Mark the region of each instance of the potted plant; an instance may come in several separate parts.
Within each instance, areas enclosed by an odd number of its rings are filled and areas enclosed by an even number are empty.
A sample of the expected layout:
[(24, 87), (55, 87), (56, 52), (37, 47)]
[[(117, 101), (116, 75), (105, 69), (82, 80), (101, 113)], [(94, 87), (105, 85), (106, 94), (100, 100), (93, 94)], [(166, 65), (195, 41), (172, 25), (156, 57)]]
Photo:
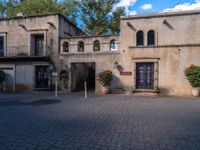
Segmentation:
[(60, 77), (61, 85), (63, 90), (67, 89), (69, 76), (67, 71), (65, 70), (61, 70), (60, 73)]
[(1, 69), (0, 72), (0, 90), (1, 92), (4, 88), (4, 86), (5, 74)]
[(112, 72), (110, 70), (106, 70), (104, 71), (99, 73), (98, 76), (98, 80), (101, 86), (101, 92), (104, 94), (108, 94), (110, 91), (110, 86), (112, 79)]
[(200, 82), (200, 68), (199, 66), (191, 65), (190, 67), (186, 68), (184, 72), (186, 77), (188, 80), (190, 84), (193, 88), (192, 89), (192, 95), (195, 96), (199, 96)]

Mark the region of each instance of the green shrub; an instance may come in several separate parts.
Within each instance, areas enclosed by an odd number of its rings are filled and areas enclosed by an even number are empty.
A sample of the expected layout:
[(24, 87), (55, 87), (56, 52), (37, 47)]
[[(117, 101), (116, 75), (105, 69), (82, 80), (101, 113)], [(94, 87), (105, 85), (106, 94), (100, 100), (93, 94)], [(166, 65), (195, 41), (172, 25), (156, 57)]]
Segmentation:
[(2, 83), (5, 79), (5, 74), (1, 69), (0, 71), (0, 83)]
[(65, 70), (61, 70), (60, 75), (60, 81), (68, 81), (69, 77), (68, 72)]
[(186, 77), (193, 88), (194, 87), (200, 87), (200, 67), (199, 66), (191, 65), (190, 67), (186, 68), (184, 72)]
[(98, 78), (97, 79), (100, 83), (101, 85), (105, 86), (109, 86), (111, 84), (112, 78), (112, 72), (110, 70), (106, 70), (106, 71), (101, 72), (98, 74)]

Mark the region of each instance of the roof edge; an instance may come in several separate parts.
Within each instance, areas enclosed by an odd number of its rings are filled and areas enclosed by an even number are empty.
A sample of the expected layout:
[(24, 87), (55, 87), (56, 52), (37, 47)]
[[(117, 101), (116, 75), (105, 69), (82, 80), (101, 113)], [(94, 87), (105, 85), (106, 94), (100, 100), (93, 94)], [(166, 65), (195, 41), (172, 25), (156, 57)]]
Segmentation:
[(196, 15), (200, 14), (200, 10), (193, 10), (191, 11), (184, 11), (168, 12), (155, 13), (147, 14), (141, 14), (129, 16), (121, 16), (121, 20), (137, 19), (148, 18), (155, 18), (164, 17), (177, 16), (181, 16), (192, 15)]

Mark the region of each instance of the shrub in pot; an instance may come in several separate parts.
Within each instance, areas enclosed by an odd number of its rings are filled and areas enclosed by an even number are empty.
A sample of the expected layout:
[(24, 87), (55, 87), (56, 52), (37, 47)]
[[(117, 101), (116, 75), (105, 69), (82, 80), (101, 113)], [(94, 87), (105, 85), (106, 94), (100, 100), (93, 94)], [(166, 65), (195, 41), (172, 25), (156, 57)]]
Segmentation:
[(199, 96), (200, 82), (200, 67), (198, 66), (193, 65), (189, 66), (188, 68), (186, 68), (184, 72), (186, 77), (188, 80), (190, 84), (193, 88), (192, 89), (192, 95), (195, 96)]
[(110, 92), (110, 88), (109, 87), (111, 83), (112, 79), (112, 71), (108, 70), (106, 70), (104, 71), (99, 73), (98, 76), (98, 80), (101, 86), (101, 92), (104, 94), (108, 94)]
[(59, 76), (61, 83), (61, 85), (63, 90), (67, 89), (68, 84), (69, 76), (68, 72), (65, 70), (61, 70), (60, 72), (60, 76)]
[(1, 69), (0, 72), (0, 90), (3, 90), (4, 88), (4, 86), (5, 74)]

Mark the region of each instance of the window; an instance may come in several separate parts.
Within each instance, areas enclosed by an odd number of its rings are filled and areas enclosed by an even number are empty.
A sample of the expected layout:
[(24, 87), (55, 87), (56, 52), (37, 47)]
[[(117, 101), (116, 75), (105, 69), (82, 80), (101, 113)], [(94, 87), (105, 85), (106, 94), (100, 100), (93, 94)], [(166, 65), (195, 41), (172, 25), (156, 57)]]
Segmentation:
[(117, 51), (117, 41), (114, 39), (110, 41), (110, 50), (113, 51)]
[(0, 57), (3, 57), (4, 55), (4, 36), (0, 36)]
[(69, 43), (68, 42), (64, 42), (63, 45), (63, 52), (69, 52)]
[(44, 35), (36, 35), (34, 36), (35, 40), (34, 38), (35, 42), (35, 47), (34, 45), (35, 51), (35, 56), (44, 56)]
[(138, 31), (136, 35), (136, 45), (139, 46), (144, 46), (144, 32), (142, 31)]
[(147, 36), (148, 40), (147, 44), (148, 46), (155, 45), (155, 31), (153, 30), (151, 30), (149, 31)]
[(100, 41), (99, 40), (95, 40), (93, 44), (93, 51), (100, 51)]
[(78, 44), (78, 52), (84, 52), (84, 42), (83, 41), (79, 41)]

